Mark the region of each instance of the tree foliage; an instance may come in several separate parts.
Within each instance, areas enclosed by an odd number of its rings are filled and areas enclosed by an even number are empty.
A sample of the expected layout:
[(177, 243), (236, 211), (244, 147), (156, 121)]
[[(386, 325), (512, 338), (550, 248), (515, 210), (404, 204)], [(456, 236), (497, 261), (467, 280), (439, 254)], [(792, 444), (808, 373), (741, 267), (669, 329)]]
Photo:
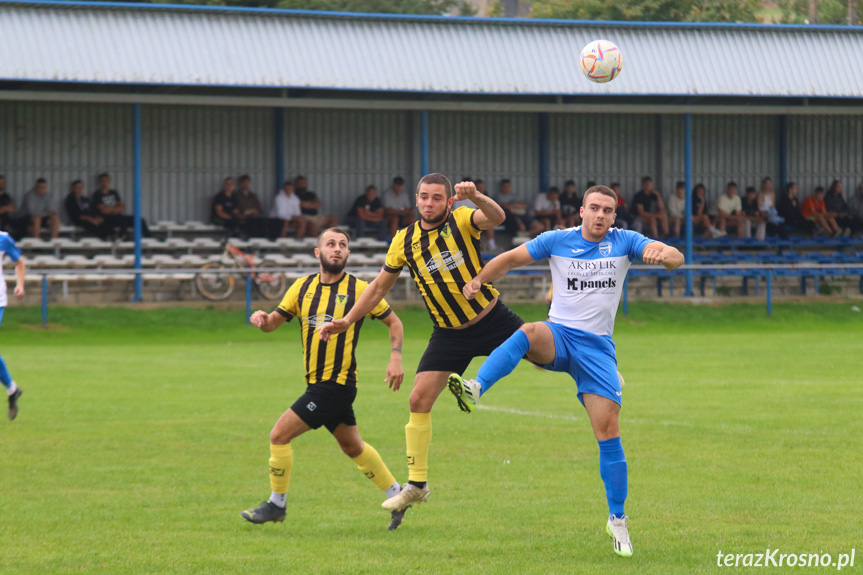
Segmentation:
[(532, 16), (543, 18), (596, 20), (651, 21), (698, 21), (753, 22), (758, 21), (757, 14), (761, 6), (760, 0), (534, 0), (532, 7)]
[[(847, 0), (818, 0), (817, 5), (817, 24), (846, 24), (848, 11)], [(778, 0), (777, 4), (781, 11), (781, 22), (786, 23), (801, 24), (808, 21), (809, 13), (809, 0)]]
[[(439, 15), (447, 12), (457, 4), (458, 0), (149, 0), (153, 3), (220, 5), (260, 8), (275, 8), (351, 12)], [(148, 0), (128, 0), (148, 2)]]

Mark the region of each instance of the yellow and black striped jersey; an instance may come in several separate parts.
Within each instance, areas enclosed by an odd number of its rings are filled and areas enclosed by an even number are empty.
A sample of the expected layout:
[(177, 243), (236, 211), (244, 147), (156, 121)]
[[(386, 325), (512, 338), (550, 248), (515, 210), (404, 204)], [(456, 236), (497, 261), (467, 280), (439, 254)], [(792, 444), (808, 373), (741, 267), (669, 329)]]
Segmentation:
[[(290, 320), (296, 315), (300, 322), (306, 377), (308, 384), (331, 382), (351, 386), (357, 386), (357, 369), (355, 353), (363, 318), (351, 325), (345, 333), (335, 335), (327, 342), (320, 340), (320, 327), (334, 319), (341, 319), (350, 311), (367, 287), (367, 283), (346, 272), (339, 281), (329, 284), (321, 283), (319, 273), (298, 279), (289, 289), (275, 311)], [(393, 311), (383, 298), (368, 316), (374, 319), (383, 319)]]
[(384, 268), (387, 272), (398, 273), (406, 263), (419, 289), (433, 322), (440, 327), (456, 327), (466, 323), (478, 315), (499, 294), (490, 282), (484, 283), (474, 300), (469, 301), (462, 295), (462, 288), (477, 275), (483, 266), (480, 250), (480, 229), (474, 224), (473, 215), (476, 210), (460, 207), (450, 213), (447, 219), (436, 228), (428, 230), (422, 228), (419, 221), (397, 232), (388, 251)]

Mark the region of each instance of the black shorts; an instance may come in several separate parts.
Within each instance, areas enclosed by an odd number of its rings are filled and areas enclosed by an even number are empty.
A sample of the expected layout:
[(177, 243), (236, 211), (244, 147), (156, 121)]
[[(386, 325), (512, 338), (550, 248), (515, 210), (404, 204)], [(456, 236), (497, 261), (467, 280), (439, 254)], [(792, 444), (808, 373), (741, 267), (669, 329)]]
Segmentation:
[(418, 364), (417, 373), (427, 371), (442, 371), (463, 374), (474, 357), (487, 356), (524, 324), (523, 320), (499, 300), (493, 309), (478, 323), (467, 328), (459, 330), (442, 328), (435, 326), (427, 348)]
[(295, 401), (291, 408), (310, 428), (317, 429), (324, 425), (331, 433), (342, 423), (349, 426), (356, 426), (356, 421), (352, 405), (356, 396), (357, 388), (329, 382), (323, 382), (308, 385), (306, 392)]

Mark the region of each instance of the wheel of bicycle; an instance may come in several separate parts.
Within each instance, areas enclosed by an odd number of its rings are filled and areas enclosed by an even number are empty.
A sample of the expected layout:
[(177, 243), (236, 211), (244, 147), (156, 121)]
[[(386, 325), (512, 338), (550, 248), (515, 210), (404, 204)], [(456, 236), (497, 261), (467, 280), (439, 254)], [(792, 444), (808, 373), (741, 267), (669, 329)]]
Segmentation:
[[(284, 273), (259, 272), (254, 275), (254, 280), (260, 294), (266, 299), (273, 300), (280, 298), (286, 290), (287, 286), (287, 279)], [(275, 262), (265, 259), (259, 267), (264, 268), (272, 268), (279, 267)]]
[[(196, 276), (196, 284), (199, 291), (206, 299), (216, 301), (223, 300), (229, 297), (234, 290), (235, 280), (232, 273), (207, 273), (203, 271)], [(213, 262), (203, 265), (201, 270), (223, 270), (228, 269), (225, 265), (219, 262)]]

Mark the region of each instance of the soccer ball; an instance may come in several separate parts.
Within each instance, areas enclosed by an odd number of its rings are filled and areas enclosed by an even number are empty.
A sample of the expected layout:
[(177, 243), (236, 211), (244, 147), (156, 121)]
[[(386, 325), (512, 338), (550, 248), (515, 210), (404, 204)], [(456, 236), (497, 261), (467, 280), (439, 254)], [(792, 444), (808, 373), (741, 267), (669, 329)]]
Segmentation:
[(609, 82), (619, 75), (622, 69), (622, 54), (616, 45), (606, 40), (596, 40), (586, 45), (580, 54), (580, 64), (583, 72), (588, 79), (594, 82), (601, 83)]

